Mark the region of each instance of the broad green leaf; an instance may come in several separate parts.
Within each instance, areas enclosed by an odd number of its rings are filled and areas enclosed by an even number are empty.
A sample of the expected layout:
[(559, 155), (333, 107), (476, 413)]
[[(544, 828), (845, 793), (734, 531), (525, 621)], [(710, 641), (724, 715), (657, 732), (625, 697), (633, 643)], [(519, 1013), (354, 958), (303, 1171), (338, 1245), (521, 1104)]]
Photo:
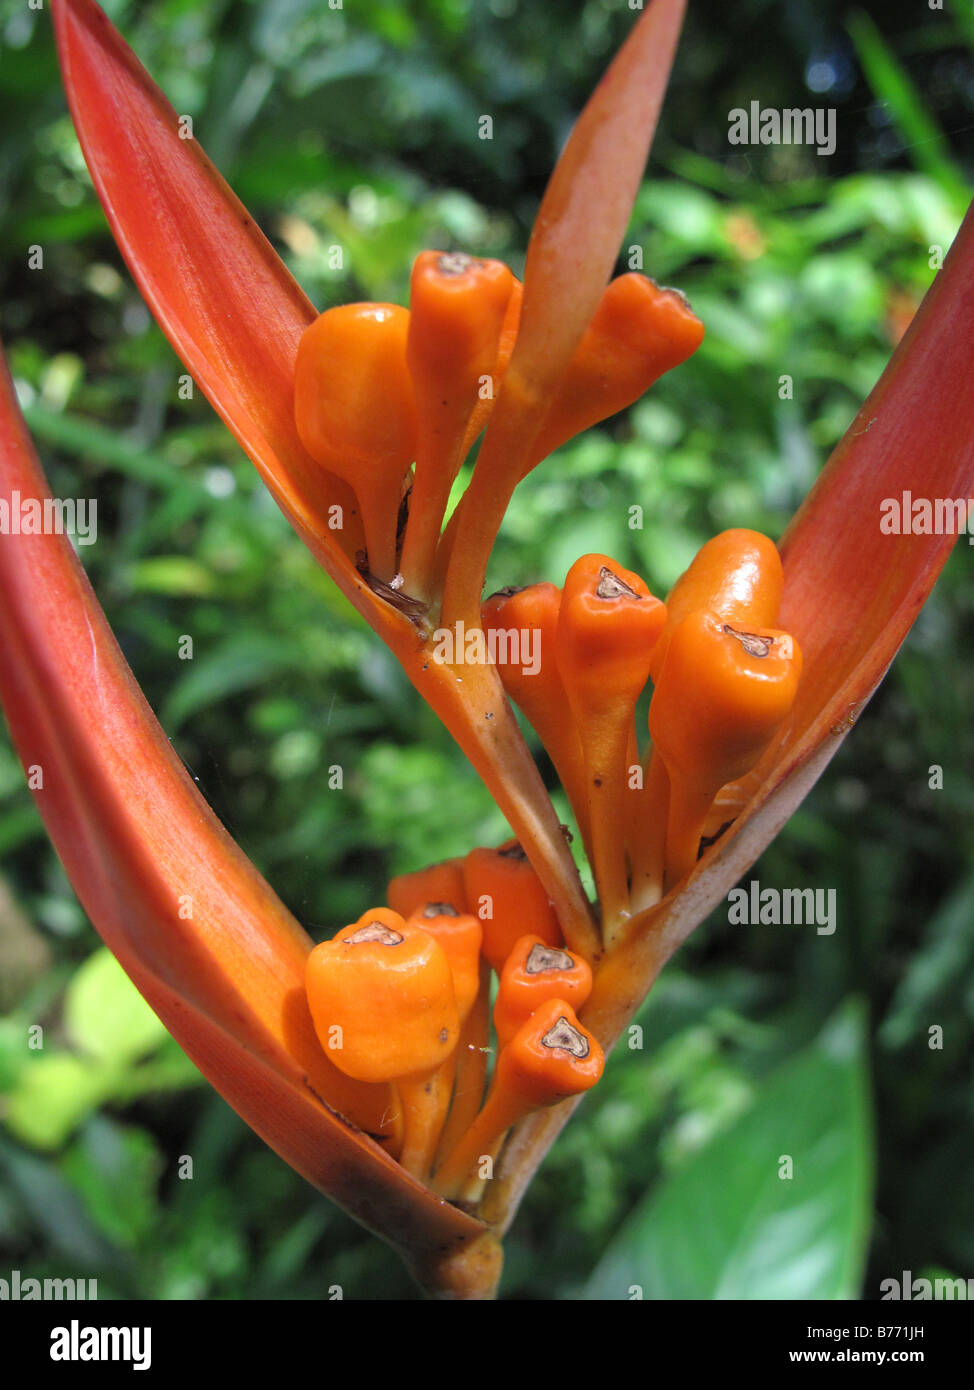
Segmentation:
[(53, 1150), (59, 1148), (82, 1120), (111, 1094), (114, 1068), (108, 1063), (61, 1052), (52, 1054), (37, 1053), (21, 1068), (14, 1087), (4, 1099), (4, 1119), (7, 1129), (20, 1140), (36, 1148)]
[(107, 948), (101, 947), (93, 953), (77, 971), (66, 992), (64, 1009), (65, 1025), (72, 1040), (78, 1048), (89, 1056), (120, 1068), (152, 1051), (167, 1037), (165, 1028), (135, 988)]
[[(872, 1177), (872, 1146), (862, 1013), (857, 1004), (846, 1005), (811, 1047), (780, 1069), (759, 1090), (751, 1107), (727, 1130), (702, 1149), (637, 1207), (610, 1245), (582, 1296), (591, 1299), (831, 1299), (857, 1298), (869, 1232)], [(781, 1177), (786, 1157), (791, 1159), (793, 1176)]]
[(213, 576), (202, 564), (188, 557), (171, 555), (150, 557), (139, 562), (132, 570), (132, 584), (135, 591), (180, 596), (194, 596), (212, 593), (214, 586)]
[(96, 1227), (114, 1243), (127, 1248), (134, 1247), (151, 1232), (158, 1215), (157, 1185), (163, 1166), (163, 1159), (152, 1136), (143, 1130), (123, 1126), (101, 1116), (93, 1116), (65, 1155), (60, 1170), (81, 1197)]

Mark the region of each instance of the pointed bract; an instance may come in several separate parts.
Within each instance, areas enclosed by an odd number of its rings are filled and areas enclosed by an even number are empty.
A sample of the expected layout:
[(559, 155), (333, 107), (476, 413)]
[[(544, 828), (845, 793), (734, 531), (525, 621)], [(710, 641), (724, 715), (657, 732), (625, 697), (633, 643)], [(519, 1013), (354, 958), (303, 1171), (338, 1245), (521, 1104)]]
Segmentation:
[(612, 272), (640, 184), (659, 117), (684, 16), (685, 0), (651, 0), (599, 83), (575, 125), (548, 184), (531, 235), (525, 268), (523, 308), (507, 379), (519, 378), (546, 395), (561, 375), (592, 318)]
[(517, 482), (525, 475), (553, 393), (595, 312), (614, 265), (644, 169), (664, 97), (685, 8), (685, 0), (651, 0), (577, 120), (546, 189), (529, 244), (518, 334), (499, 398), (490, 419), (471, 484), (460, 505), (444, 593), (444, 619), (448, 627), (461, 618), (469, 625), (477, 621), (490, 551)]
[[(146, 703), (116, 644), (67, 537), (54, 534), (0, 534), (0, 694), (15, 744), (31, 778), (49, 834), (93, 924), (175, 1038), (242, 1117), (288, 1162), (360, 1220), (415, 1259), (479, 1235), (481, 1226), (416, 1184), (375, 1142), (335, 1112), (340, 1109), (375, 1131), (389, 1128), (393, 1099), (388, 1089), (351, 1083), (328, 1061), (315, 1037), (304, 990), (304, 968), (312, 943), (206, 806)], [(49, 496), (4, 367), (0, 369), (0, 497), (41, 500)]]

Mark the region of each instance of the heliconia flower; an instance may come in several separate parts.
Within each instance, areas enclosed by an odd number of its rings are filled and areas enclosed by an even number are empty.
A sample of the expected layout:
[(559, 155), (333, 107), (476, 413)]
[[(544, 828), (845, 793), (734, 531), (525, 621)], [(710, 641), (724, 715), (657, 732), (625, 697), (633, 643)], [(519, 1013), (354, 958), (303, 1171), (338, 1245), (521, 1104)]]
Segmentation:
[[(412, 335), (400, 311), (352, 316), (354, 333), (395, 332), (396, 339), (355, 338), (364, 371), (377, 352), (402, 355), (420, 373), (440, 370), (432, 326), (439, 320), (461, 345), (443, 419), (417, 421), (401, 376), (395, 435), (374, 430), (350, 384), (337, 415), (300, 429), (294, 413), (298, 348), (317, 315), (289, 273), (93, 0), (52, 0), (65, 87), (84, 154), (119, 247), (156, 318), (312, 553), (384, 641), (482, 776), (550, 906), (561, 937), (540, 933), (542, 949), (592, 966), (592, 992), (576, 1019), (569, 999), (548, 999), (509, 1040), (481, 1118), (441, 1139), (432, 1183), (453, 1198), (471, 1190), (473, 1162), (516, 1124), (473, 1216), (396, 1162), (404, 1126), (390, 1068), (339, 1070), (319, 1041), (304, 984), (313, 945), (206, 807), (138, 690), (67, 539), (53, 534), (0, 539), (0, 695), (50, 834), (90, 919), (167, 1027), (225, 1098), (285, 1160), (400, 1252), (426, 1289), (447, 1297), (489, 1297), (500, 1275), (500, 1241), (538, 1164), (608, 1051), (667, 959), (771, 840), (820, 774), (884, 674), (946, 560), (950, 536), (882, 534), (880, 502), (903, 489), (966, 498), (974, 482), (974, 225), (970, 213), (913, 324), (783, 540), (780, 607), (749, 626), (692, 612), (670, 630), (636, 580), (595, 556), (596, 599), (645, 604), (662, 664), (690, 638), (753, 652), (784, 635), (802, 653), (802, 673), (785, 719), (769, 722), (749, 751), (758, 762), (720, 796), (731, 824), (697, 860), (685, 853), (663, 897), (628, 915), (618, 901), (604, 942), (494, 664), (455, 665), (430, 659), (434, 623), (479, 632), (486, 561), (514, 487), (544, 451), (600, 407), (588, 364), (623, 309), (659, 326), (668, 349), (619, 366), (602, 400), (609, 414), (697, 346), (700, 326), (672, 292), (606, 288), (649, 150), (683, 16), (684, 0), (652, 0), (583, 112), (550, 181), (529, 245), (523, 292), (497, 272), (423, 261), (426, 320)], [(473, 914), (479, 879), (457, 863), (395, 883), (389, 908), (366, 912), (359, 924), (399, 922), (427, 904)], [(623, 825), (618, 789), (584, 797), (585, 752), (559, 724), (559, 748), (615, 900), (625, 895), (624, 872), (607, 828)], [(0, 380), (0, 490), (43, 499), (46, 487), (5, 372)], [(422, 493), (437, 515), (405, 544), (412, 589), (394, 572), (398, 538), (387, 531), (399, 506), (406, 434), (424, 462)], [(547, 682), (577, 683), (576, 703), (589, 723), (609, 719), (603, 741), (619, 755), (618, 712), (597, 710), (597, 687), (574, 666), (591, 634), (566, 620), (560, 669), (547, 667)], [(472, 481), (439, 543), (442, 498), (473, 429), (487, 426)], [(463, 360), (480, 368), (496, 337), (495, 399), (472, 415), (462, 439)], [(478, 339), (437, 274), (497, 292), (485, 339)], [(487, 1025), (486, 969), (465, 1025), (446, 999), (447, 1031)], [(559, 641), (557, 589), (524, 603)], [(435, 1045), (412, 1060), (409, 1077), (443, 1072)], [(362, 474), (377, 460), (394, 494), (368, 493)], [(433, 1139), (429, 1126), (416, 1167), (425, 1169)], [(673, 768), (689, 757), (674, 738)], [(366, 1061), (379, 1044), (363, 1039)]]

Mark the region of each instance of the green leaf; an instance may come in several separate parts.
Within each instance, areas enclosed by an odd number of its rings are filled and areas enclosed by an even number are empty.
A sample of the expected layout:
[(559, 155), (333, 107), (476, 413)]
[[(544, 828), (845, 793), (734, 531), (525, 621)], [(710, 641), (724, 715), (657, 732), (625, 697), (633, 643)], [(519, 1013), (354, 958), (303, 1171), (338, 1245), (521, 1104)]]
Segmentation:
[(213, 576), (206, 567), (195, 560), (184, 556), (171, 555), (167, 556), (156, 556), (142, 560), (132, 569), (132, 586), (135, 591), (180, 596), (194, 596), (212, 593), (214, 588)]
[(161, 712), (160, 723), (172, 734), (190, 717), (198, 711), (243, 691), (253, 689), (283, 671), (300, 667), (300, 657), (288, 641), (253, 632), (233, 636), (211, 650), (196, 657), (183, 677), (176, 682)]
[(967, 0), (949, 0), (949, 7), (954, 17), (955, 22), (969, 48), (974, 54), (974, 15)]
[[(582, 1296), (591, 1299), (631, 1299), (638, 1287), (645, 1299), (847, 1299), (857, 1297), (868, 1240), (872, 1179), (872, 1146), (862, 1009), (854, 1002), (843, 1008), (813, 1045), (774, 1074), (758, 1091), (751, 1107), (727, 1130), (702, 1149), (635, 1209), (607, 1250)], [(792, 1159), (793, 1177), (779, 1177), (785, 1155)]]
[(167, 492), (177, 490), (190, 491), (210, 508), (217, 506), (220, 500), (211, 496), (197, 479), (176, 468), (165, 457), (129, 443), (120, 432), (70, 412), (59, 413), (31, 403), (23, 409), (25, 418), (34, 437), (43, 443), (56, 446), (83, 460), (92, 462), (98, 471), (110, 468), (146, 485), (160, 488)]
[(103, 1271), (111, 1275), (113, 1253), (110, 1246), (96, 1231), (76, 1193), (50, 1163), (5, 1142), (0, 1135), (0, 1171), (5, 1189), (12, 1193), (19, 1207), (28, 1214), (40, 1240), (37, 1248), (42, 1252), (48, 1251), (56, 1262), (50, 1272), (56, 1277), (63, 1277), (76, 1264), (78, 1276), (87, 1277)]
[(150, 1233), (158, 1217), (157, 1185), (163, 1166), (163, 1160), (153, 1137), (142, 1130), (120, 1125), (104, 1117), (94, 1115), (64, 1157), (60, 1170), (80, 1196), (97, 1229), (115, 1243), (126, 1248), (133, 1248)]
[(66, 991), (64, 1010), (65, 1025), (75, 1045), (90, 1057), (110, 1063), (119, 1069), (151, 1052), (168, 1036), (163, 1025), (142, 998), (107, 948), (101, 947), (94, 952), (77, 971)]
[(58, 1149), (82, 1120), (112, 1093), (114, 1068), (104, 1062), (78, 1057), (68, 1053), (37, 1053), (21, 1068), (14, 1087), (5, 1098), (4, 1119), (9, 1132), (36, 1149)]
[(928, 113), (921, 97), (908, 74), (889, 47), (871, 18), (858, 10), (850, 17), (848, 24), (866, 79), (877, 100), (887, 106), (903, 138), (905, 150), (912, 158), (916, 166), (935, 179), (964, 207), (969, 196), (966, 180), (951, 156), (949, 147), (940, 128)]
[(16, 805), (0, 814), (0, 855), (5, 857), (24, 844), (36, 838), (42, 838), (45, 832), (42, 819), (35, 803), (31, 802), (24, 805)]

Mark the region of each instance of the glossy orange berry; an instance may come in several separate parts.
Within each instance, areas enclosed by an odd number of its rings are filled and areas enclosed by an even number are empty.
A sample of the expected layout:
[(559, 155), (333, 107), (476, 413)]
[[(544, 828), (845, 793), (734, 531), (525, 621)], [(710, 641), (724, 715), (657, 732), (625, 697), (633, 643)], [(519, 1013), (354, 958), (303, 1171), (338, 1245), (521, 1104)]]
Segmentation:
[[(747, 529), (730, 529), (720, 534), (704, 545), (682, 576), (677, 580), (667, 599), (667, 621), (651, 656), (650, 675), (657, 682), (673, 632), (693, 613), (711, 612), (739, 630), (775, 628), (784, 580), (778, 550), (767, 537)], [(670, 785), (665, 762), (654, 752), (646, 769), (645, 788), (631, 793), (633, 831), (630, 848), (632, 864), (632, 906), (641, 909), (653, 905), (661, 896), (664, 880), (666, 825), (669, 817)], [(688, 866), (689, 850), (685, 848), (680, 860)], [(677, 788), (677, 802), (687, 794)], [(707, 833), (717, 830), (722, 822), (718, 820)], [(691, 835), (703, 828), (694, 826)]]
[(409, 593), (427, 593), (433, 570), (436, 547), (451, 487), (464, 457), (466, 429), (495, 364), (504, 319), (515, 278), (500, 261), (476, 259), (464, 254), (429, 251), (419, 255), (412, 270), (407, 358), (417, 412), (416, 466), (402, 556), (403, 585)]
[(663, 629), (667, 612), (662, 602), (653, 596), (640, 576), (625, 569), (605, 554), (589, 554), (576, 561), (569, 571), (563, 590), (556, 637), (557, 662), (570, 700), (595, 709), (614, 705), (617, 701), (634, 702), (647, 682), (651, 652)]
[(580, 1023), (572, 1007), (563, 1000), (551, 999), (538, 1008), (499, 1055), (497, 1071), (497, 1088), (509, 1096), (512, 1104), (524, 1108), (522, 1114), (537, 1108), (549, 1106), (590, 1089), (600, 1079), (604, 1066), (604, 1055), (598, 1041)]
[(301, 441), (312, 457), (353, 487), (362, 514), (370, 572), (387, 583), (396, 573), (398, 519), (405, 475), (416, 454), (417, 422), (413, 388), (407, 364), (408, 311), (396, 305), (365, 303), (332, 308), (319, 316), (300, 339), (295, 371), (295, 419)]
[(387, 891), (387, 900), (390, 908), (406, 918), (430, 902), (448, 903), (460, 913), (467, 911), (462, 858), (456, 858), (431, 865), (425, 868), (395, 877), (390, 881)]
[(669, 813), (666, 844), (667, 877), (671, 881), (688, 871), (696, 860), (702, 823), (719, 788), (748, 772), (776, 734), (792, 708), (801, 672), (801, 654), (797, 642), (787, 633), (760, 627), (737, 628), (713, 613), (693, 612), (674, 629), (650, 706), (649, 725), (655, 754), (663, 759), (669, 778)]
[(399, 1162), (418, 1177), (424, 1177), (434, 1152), (442, 1119), (442, 1101), (435, 1084), (437, 1072), (456, 1047), (459, 1035), (459, 1020), (450, 965), (446, 953), (430, 933), (408, 924), (392, 910), (378, 907), (312, 950), (306, 969), (307, 997), (316, 1031), (328, 1056), (348, 1075), (360, 1081), (394, 1081), (403, 1109), (403, 1136)]
[(560, 947), (548, 946), (536, 936), (526, 935), (516, 943), (502, 970), (493, 1015), (499, 1046), (504, 1047), (538, 1008), (552, 999), (558, 999), (570, 1004), (577, 1014), (588, 998), (592, 987), (592, 970), (584, 959)]
[(567, 440), (634, 403), (662, 374), (683, 362), (697, 349), (704, 336), (704, 327), (679, 291), (663, 288), (639, 273), (629, 273), (611, 281), (558, 386), (534, 447), (530, 467), (534, 467)]
[(534, 933), (549, 945), (561, 945), (564, 939), (548, 894), (517, 841), (511, 841), (497, 849), (478, 848), (471, 851), (464, 860), (464, 877), (469, 908), (479, 919), (483, 928), (483, 954), (498, 974), (518, 939), (526, 933)]
[(315, 1028), (327, 1054), (344, 1073), (362, 1081), (386, 1081), (429, 1070), (443, 1062), (457, 1044), (459, 1022), (448, 955), (431, 935), (407, 923), (390, 909), (376, 908), (313, 949), (306, 967), (306, 988)]
[(662, 636), (653, 653), (651, 673), (654, 679), (661, 668), (672, 630), (692, 612), (702, 610), (714, 613), (730, 624), (740, 626), (773, 627), (777, 621), (783, 586), (783, 572), (778, 549), (771, 540), (758, 532), (739, 528), (724, 531), (706, 543), (674, 585), (666, 600), (667, 620)]
[(570, 1004), (554, 998), (541, 1005), (500, 1052), (488, 1099), (469, 1131), (436, 1172), (435, 1187), (446, 1196), (455, 1196), (476, 1173), (481, 1160), (494, 1156), (507, 1130), (528, 1114), (589, 1090), (601, 1078), (605, 1057), (597, 1040), (580, 1024)]

